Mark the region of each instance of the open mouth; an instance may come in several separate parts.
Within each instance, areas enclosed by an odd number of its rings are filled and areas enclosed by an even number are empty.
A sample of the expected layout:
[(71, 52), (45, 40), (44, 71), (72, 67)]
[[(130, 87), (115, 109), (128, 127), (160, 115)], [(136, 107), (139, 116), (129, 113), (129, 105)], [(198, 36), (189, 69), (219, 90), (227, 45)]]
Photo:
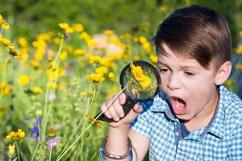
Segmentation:
[(186, 102), (183, 100), (177, 97), (171, 97), (170, 99), (170, 103), (172, 107), (173, 111), (176, 115), (184, 115), (186, 112)]

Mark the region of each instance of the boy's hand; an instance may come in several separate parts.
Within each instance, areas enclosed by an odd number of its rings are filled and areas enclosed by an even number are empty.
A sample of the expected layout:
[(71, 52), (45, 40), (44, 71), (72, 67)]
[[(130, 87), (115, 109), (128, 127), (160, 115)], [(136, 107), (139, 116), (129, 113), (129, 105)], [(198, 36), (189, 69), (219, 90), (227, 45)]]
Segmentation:
[(117, 96), (115, 95), (109, 99), (101, 105), (101, 109), (105, 116), (109, 118), (109, 119), (113, 118), (114, 122), (110, 122), (110, 126), (115, 127), (120, 127), (120, 126), (129, 124), (139, 115), (142, 110), (142, 108), (140, 105), (136, 104), (132, 108), (126, 116), (124, 116), (123, 106), (121, 105), (124, 105), (126, 101), (126, 96), (123, 92), (122, 94), (120, 94), (116, 100), (114, 100)]

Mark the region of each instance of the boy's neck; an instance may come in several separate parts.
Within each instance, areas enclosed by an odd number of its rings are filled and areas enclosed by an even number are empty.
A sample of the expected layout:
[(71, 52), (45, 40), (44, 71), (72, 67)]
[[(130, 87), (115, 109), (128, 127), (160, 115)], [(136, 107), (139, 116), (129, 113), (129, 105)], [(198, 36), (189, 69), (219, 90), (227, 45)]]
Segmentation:
[(219, 98), (219, 94), (217, 91), (213, 98), (204, 108), (202, 112), (197, 115), (197, 116), (192, 119), (188, 121), (184, 122), (184, 124), (189, 131), (191, 132), (205, 127), (209, 124), (216, 112), (217, 107)]

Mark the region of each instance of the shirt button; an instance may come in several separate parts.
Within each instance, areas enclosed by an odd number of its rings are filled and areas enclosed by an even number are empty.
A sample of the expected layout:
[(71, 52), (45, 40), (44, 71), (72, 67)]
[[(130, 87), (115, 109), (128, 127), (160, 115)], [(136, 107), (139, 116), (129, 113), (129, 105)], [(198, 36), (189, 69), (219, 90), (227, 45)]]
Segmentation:
[(175, 135), (178, 136), (179, 136), (179, 132), (176, 132)]

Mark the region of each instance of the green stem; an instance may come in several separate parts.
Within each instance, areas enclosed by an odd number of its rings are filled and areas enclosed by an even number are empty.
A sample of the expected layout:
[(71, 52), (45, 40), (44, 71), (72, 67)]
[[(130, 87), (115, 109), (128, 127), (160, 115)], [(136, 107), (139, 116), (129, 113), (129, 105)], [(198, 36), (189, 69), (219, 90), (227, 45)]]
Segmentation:
[[(94, 88), (94, 93), (92, 97), (92, 99), (90, 103), (87, 108), (86, 112), (85, 112), (83, 117), (82, 118), (82, 119), (78, 125), (78, 126), (69, 139), (66, 145), (62, 151), (61, 152), (59, 156), (61, 157), (59, 158), (57, 158), (57, 160), (61, 159), (65, 154), (66, 153), (70, 150), (71, 146), (73, 146), (77, 140), (72, 143), (69, 148), (66, 149), (67, 146), (77, 131), (79, 127), (81, 124), (81, 123), (84, 119), (92, 105), (94, 101), (96, 94), (97, 89), (97, 85), (95, 85)], [(86, 131), (88, 130), (82, 129), (81, 137)], [(80, 135), (79, 137), (78, 141), (80, 139)], [(95, 122), (91, 123), (92, 124)], [(84, 126), (83, 127), (84, 129)]]
[(16, 147), (17, 155), (18, 161), (20, 161), (20, 156), (18, 144), (19, 143), (15, 142), (14, 143)]
[(52, 150), (52, 146), (51, 145), (49, 157), (49, 161), (51, 161)]
[[(47, 110), (48, 102), (48, 96), (50, 88), (49, 90), (48, 85), (51, 80), (50, 77), (48, 79), (46, 91), (45, 96), (45, 102), (43, 112), (43, 124), (42, 128), (43, 126), (41, 137), (40, 139), (44, 139), (46, 131), (48, 120), (48, 119), (50, 108)], [(54, 63), (57, 63), (58, 59), (59, 56), (62, 50), (64, 42), (64, 38), (62, 35), (59, 48), (56, 56), (54, 60)], [(53, 70), (54, 66), (52, 66), (50, 76), (51, 74)], [(53, 100), (52, 102), (51, 100), (51, 106), (52, 104)]]

